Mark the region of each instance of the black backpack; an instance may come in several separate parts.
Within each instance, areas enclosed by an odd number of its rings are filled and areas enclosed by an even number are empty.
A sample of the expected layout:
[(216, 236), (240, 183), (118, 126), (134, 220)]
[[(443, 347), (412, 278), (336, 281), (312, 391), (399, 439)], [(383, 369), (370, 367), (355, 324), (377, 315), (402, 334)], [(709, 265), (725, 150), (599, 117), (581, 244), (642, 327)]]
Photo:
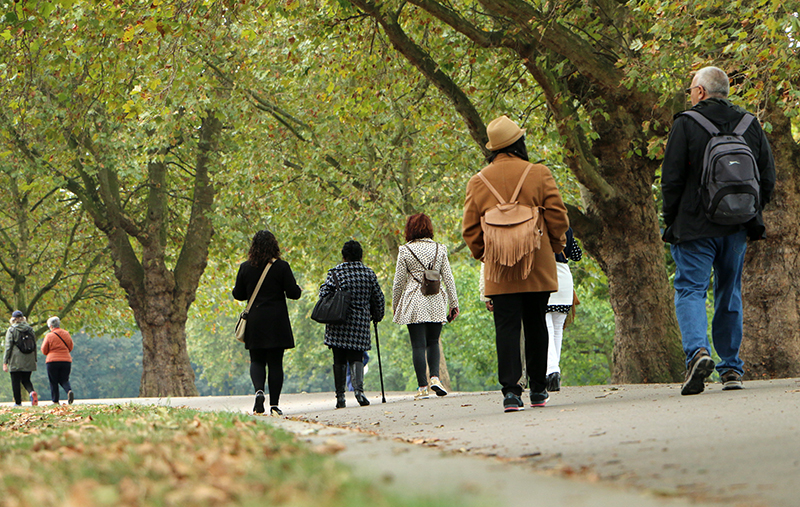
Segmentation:
[(25, 354), (29, 354), (34, 352), (36, 348), (36, 342), (35, 335), (30, 327), (20, 330), (18, 328), (16, 333), (18, 338), (13, 342), (21, 352)]
[(690, 110), (681, 113), (692, 118), (712, 136), (705, 149), (700, 184), (700, 192), (705, 213), (709, 221), (723, 225), (735, 225), (745, 223), (756, 217), (760, 209), (760, 177), (755, 158), (751, 149), (744, 140), (743, 136), (755, 117), (749, 113), (745, 114), (732, 133), (723, 133), (710, 121), (699, 112)]

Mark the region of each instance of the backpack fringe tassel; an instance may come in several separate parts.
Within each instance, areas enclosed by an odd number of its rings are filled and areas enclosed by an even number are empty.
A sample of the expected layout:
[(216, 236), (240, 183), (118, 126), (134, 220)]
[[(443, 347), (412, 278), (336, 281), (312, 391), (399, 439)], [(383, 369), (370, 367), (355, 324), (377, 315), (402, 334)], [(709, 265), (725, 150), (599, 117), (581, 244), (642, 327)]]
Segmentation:
[(531, 220), (511, 226), (500, 227), (496, 226), (486, 227), (485, 218), (482, 217), (485, 249), (484, 255), (485, 273), (486, 279), (496, 282), (525, 279), (529, 276), (533, 265), (534, 253), (541, 245), (541, 232), (537, 227), (537, 220)]

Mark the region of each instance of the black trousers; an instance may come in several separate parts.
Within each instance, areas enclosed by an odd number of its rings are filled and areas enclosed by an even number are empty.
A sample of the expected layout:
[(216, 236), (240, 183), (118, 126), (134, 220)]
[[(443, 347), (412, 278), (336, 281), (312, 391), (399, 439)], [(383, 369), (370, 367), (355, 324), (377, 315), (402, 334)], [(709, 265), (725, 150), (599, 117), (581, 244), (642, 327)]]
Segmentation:
[(21, 403), (21, 386), (24, 386), (29, 393), (34, 391), (34, 389), (30, 379), (32, 372), (26, 371), (16, 371), (10, 373), (12, 384), (12, 390), (15, 404), (20, 405)]
[(364, 352), (361, 350), (350, 349), (335, 347), (330, 347), (332, 352), (334, 365), (345, 365), (349, 363), (359, 362), (363, 362), (363, 356)]
[(53, 403), (59, 403), (59, 385), (64, 388), (65, 394), (72, 390), (69, 380), (71, 369), (71, 362), (48, 362), (46, 364), (51, 393), (51, 399)]
[(491, 296), (493, 302), (496, 333), (496, 343), (498, 362), (498, 377), (504, 394), (511, 392), (521, 396), (523, 388), (518, 383), (522, 375), (519, 338), (521, 331), (521, 324), (524, 323), (526, 364), (531, 392), (543, 392), (546, 388), (546, 375), (548, 344), (549, 340), (545, 317), (547, 304), (550, 296), (550, 292), (530, 292), (526, 293), (495, 295)]
[[(268, 385), (269, 397), (269, 402), (270, 406), (278, 406), (284, 378), (282, 363), (285, 349), (279, 348), (271, 349), (249, 349), (251, 361), (250, 366), (250, 375), (255, 391), (265, 391), (265, 381)], [(269, 373), (267, 379), (267, 368)]]
[(442, 323), (434, 323), (429, 322), (425, 323), (407, 324), (408, 328), (412, 347), (412, 358), (419, 388), (428, 386), (427, 369), (430, 369), (430, 377), (438, 377), (440, 357), (439, 339), (442, 328)]

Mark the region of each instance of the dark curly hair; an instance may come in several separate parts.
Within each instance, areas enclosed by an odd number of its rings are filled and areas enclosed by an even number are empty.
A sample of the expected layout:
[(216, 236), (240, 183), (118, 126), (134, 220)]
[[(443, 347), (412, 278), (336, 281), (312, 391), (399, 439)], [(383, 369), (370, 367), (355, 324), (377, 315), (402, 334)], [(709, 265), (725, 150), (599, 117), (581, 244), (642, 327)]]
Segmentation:
[(263, 230), (257, 232), (253, 237), (250, 249), (248, 255), (248, 259), (251, 265), (255, 267), (264, 267), (271, 258), (280, 259), (280, 249), (274, 234), (267, 230)]
[(406, 241), (412, 241), (417, 239), (426, 238), (433, 239), (434, 235), (432, 222), (430, 218), (422, 212), (408, 217), (405, 228), (405, 237)]
[(363, 257), (363, 250), (361, 245), (358, 241), (352, 240), (348, 240), (344, 245), (341, 252), (342, 253), (342, 257), (345, 262), (352, 262), (361, 261)]

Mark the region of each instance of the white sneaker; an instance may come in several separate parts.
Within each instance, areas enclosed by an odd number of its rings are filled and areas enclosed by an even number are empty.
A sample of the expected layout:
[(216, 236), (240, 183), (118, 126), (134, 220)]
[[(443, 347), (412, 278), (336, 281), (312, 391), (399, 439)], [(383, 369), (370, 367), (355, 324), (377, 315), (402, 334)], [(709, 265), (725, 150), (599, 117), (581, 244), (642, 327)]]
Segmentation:
[(425, 399), (429, 399), (429, 392), (427, 386), (425, 387), (420, 387), (418, 388), (418, 392), (414, 395), (414, 399), (417, 400)]
[(447, 391), (441, 383), (438, 377), (431, 377), (430, 382), (430, 387), (433, 392), (438, 396), (445, 396), (449, 393)]

